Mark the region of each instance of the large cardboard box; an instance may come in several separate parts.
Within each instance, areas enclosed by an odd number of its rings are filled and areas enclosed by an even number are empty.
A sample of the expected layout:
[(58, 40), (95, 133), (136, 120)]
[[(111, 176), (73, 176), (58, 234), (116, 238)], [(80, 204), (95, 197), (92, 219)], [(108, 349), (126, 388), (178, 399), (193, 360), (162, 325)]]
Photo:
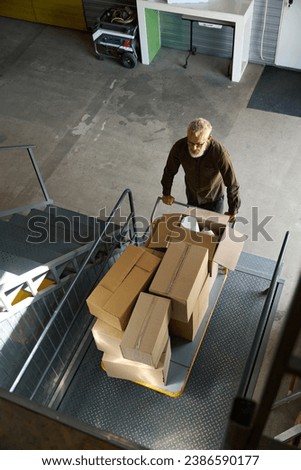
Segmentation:
[(208, 274), (205, 282), (199, 295), (194, 308), (191, 316), (188, 322), (184, 322), (176, 320), (171, 319), (169, 327), (170, 333), (173, 335), (181, 337), (189, 341), (193, 341), (200, 327), (208, 308), (209, 304), (209, 296), (214, 283), (218, 273), (218, 265), (214, 264), (212, 277)]
[(139, 296), (120, 344), (120, 348), (124, 358), (146, 364), (156, 368), (158, 364), (169, 337), (169, 332), (168, 328), (171, 310), (171, 301), (165, 298), (142, 292)]
[(183, 242), (169, 244), (163, 259), (149, 288), (149, 292), (161, 296), (171, 299), (172, 303), (172, 307), (171, 318), (182, 321), (187, 321), (189, 320), (199, 294), (204, 283), (208, 272), (208, 249)]
[(114, 354), (115, 351), (120, 349), (120, 344), (123, 336), (123, 332), (113, 327), (107, 323), (100, 319), (97, 319), (95, 323), (92, 328), (92, 333), (94, 340), (96, 346), (98, 350), (105, 352), (109, 354)]
[(120, 257), (103, 278), (87, 299), (87, 303), (91, 314), (99, 318), (120, 330), (125, 330), (135, 303), (141, 291), (146, 290), (150, 283), (161, 261), (160, 257), (144, 248), (130, 245), (125, 250)]
[(103, 354), (102, 365), (108, 376), (128, 380), (145, 384), (156, 387), (161, 387), (168, 384), (168, 374), (171, 356), (171, 348), (170, 339), (167, 340), (166, 346), (160, 360), (157, 368), (138, 362), (133, 361), (123, 358), (122, 354), (120, 350), (115, 354), (110, 355), (106, 353)]
[(207, 212), (202, 209), (190, 208), (186, 213), (196, 218), (201, 230), (203, 229), (212, 231), (214, 235), (210, 235), (205, 232), (200, 232), (203, 240), (202, 242), (198, 240), (198, 244), (207, 247), (209, 250), (209, 263), (216, 263), (234, 271), (247, 237), (241, 233), (227, 223), (221, 223), (218, 216), (208, 216)]

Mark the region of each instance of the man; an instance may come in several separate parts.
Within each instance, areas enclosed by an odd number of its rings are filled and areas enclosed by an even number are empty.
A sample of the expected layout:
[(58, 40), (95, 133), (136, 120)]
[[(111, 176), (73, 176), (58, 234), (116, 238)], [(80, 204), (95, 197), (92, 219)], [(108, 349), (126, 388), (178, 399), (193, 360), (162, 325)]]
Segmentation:
[(187, 201), (188, 205), (199, 207), (212, 211), (222, 213), (224, 204), (224, 191), (226, 186), (227, 191), (228, 211), (226, 214), (230, 216), (229, 221), (234, 221), (241, 203), (239, 192), (239, 186), (229, 154), (227, 150), (211, 136), (212, 126), (210, 122), (202, 118), (197, 118), (188, 125), (187, 136), (177, 141), (171, 149), (166, 164), (161, 182), (163, 189), (163, 194), (162, 201), (168, 205), (172, 205), (175, 199), (171, 194), (173, 180), (179, 169), (181, 164), (185, 174), (185, 180)]

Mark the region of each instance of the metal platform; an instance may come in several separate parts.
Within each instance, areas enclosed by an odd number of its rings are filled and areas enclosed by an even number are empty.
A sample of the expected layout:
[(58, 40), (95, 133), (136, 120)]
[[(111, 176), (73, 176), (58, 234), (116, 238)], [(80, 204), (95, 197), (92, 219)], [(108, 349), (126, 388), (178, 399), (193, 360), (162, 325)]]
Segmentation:
[[(262, 329), (262, 312), (266, 297), (264, 293), (270, 284), (275, 263), (271, 260), (243, 253), (236, 271), (229, 274), (222, 291), (188, 379), (184, 392), (177, 399), (131, 382), (108, 377), (100, 367), (102, 353), (96, 349), (91, 333), (87, 339), (83, 354), (66, 379), (66, 384), (70, 379), (70, 384), (64, 395), (53, 404), (58, 410), (96, 428), (109, 432), (151, 449), (217, 449), (221, 447), (233, 400), (242, 389), (244, 396), (251, 397), (253, 392), (270, 328), (284, 283), (278, 279), (273, 303), (264, 320), (265, 329)], [(259, 346), (254, 351), (254, 342)]]

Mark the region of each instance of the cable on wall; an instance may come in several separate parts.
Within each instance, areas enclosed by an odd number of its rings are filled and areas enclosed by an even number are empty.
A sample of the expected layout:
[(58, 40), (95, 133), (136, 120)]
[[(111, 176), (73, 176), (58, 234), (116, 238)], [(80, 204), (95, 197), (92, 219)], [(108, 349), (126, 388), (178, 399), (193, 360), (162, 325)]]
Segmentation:
[(265, 60), (263, 56), (263, 49), (264, 37), (266, 26), (267, 11), (268, 9), (269, 0), (266, 0), (265, 2), (265, 6), (264, 17), (262, 33), (261, 38), (260, 55), (261, 60)]

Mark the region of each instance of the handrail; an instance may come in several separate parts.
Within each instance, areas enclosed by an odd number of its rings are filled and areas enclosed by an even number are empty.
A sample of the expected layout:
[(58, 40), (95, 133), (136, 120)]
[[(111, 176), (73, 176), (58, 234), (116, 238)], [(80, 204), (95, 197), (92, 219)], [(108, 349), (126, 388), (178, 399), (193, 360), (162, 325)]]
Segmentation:
[(246, 395), (250, 382), (257, 357), (259, 353), (262, 340), (267, 324), (272, 304), (274, 300), (275, 294), (283, 260), (289, 236), (289, 230), (285, 234), (272, 277), (268, 290), (266, 299), (263, 306), (255, 335), (255, 339), (252, 345), (250, 353), (246, 365), (238, 392), (238, 396), (244, 397)]
[(48, 205), (53, 203), (53, 200), (49, 196), (47, 189), (38, 166), (33, 152), (35, 145), (30, 144), (24, 145), (4, 146), (0, 147), (0, 151), (10, 150), (17, 149), (26, 149), (38, 181), (44, 197), (44, 202), (36, 203), (32, 205), (27, 205), (22, 207), (14, 208), (3, 211), (0, 212), (0, 217), (11, 215), (16, 212), (21, 212), (27, 210), (31, 208), (37, 208), (43, 205)]
[(40, 336), (11, 387), (9, 391), (13, 393), (23, 376), (27, 368), (49, 330), (68, 298), (71, 292), (85, 268), (95, 251), (102, 238), (110, 224), (115, 214), (120, 207), (127, 195), (129, 199), (130, 211), (130, 217), (128, 220), (129, 224), (131, 219), (134, 232), (134, 242), (137, 246), (138, 241), (134, 208), (132, 193), (130, 189), (125, 189), (118, 200), (105, 223), (103, 230), (97, 239), (93, 244), (89, 252), (76, 275), (57, 306), (50, 320)]

